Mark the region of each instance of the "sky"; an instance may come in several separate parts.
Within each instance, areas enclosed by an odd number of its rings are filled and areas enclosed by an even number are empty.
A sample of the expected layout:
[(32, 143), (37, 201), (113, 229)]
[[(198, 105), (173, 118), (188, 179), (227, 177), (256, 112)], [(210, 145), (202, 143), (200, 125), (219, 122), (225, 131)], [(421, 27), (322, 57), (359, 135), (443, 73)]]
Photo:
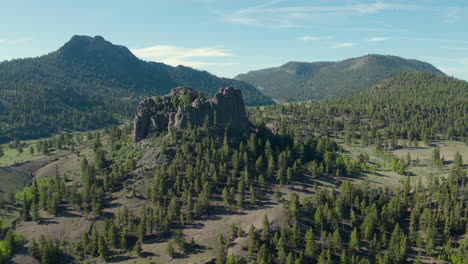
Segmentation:
[(74, 35), (102, 36), (113, 43), (126, 46), (137, 56), (145, 60), (162, 62), (175, 66), (180, 64), (208, 71), (222, 77), (231, 77), (253, 70), (279, 66), (289, 61), (337, 61), (369, 54), (395, 55), (410, 59), (416, 59), (429, 62), (447, 74), (468, 81), (468, 0), (450, 1), (423, 0), (399, 1), (360, 1), (346, 0), (342, 1), (312, 0), (305, 1), (211, 0), (134, 0), (130, 1), (112, 0), (56, 0), (26, 1), (20, 0), (0, 1), (0, 61), (19, 58), (40, 56), (58, 49)]

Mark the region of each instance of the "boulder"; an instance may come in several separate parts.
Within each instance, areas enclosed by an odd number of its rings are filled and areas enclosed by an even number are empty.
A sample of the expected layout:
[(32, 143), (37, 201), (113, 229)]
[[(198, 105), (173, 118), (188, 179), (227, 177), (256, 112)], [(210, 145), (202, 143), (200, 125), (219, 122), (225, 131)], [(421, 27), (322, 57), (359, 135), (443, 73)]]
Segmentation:
[(134, 132), (133, 130), (134, 141), (137, 142), (154, 134), (168, 131), (172, 128), (180, 130), (187, 128), (189, 124), (196, 126), (201, 126), (207, 122), (211, 124), (224, 129), (229, 125), (230, 133), (234, 136), (250, 132), (252, 128), (245, 111), (245, 107), (242, 94), (240, 90), (232, 87), (221, 88), (212, 99), (205, 99), (197, 92), (188, 87), (178, 87), (171, 90), (170, 94), (145, 99), (139, 103), (134, 123)]

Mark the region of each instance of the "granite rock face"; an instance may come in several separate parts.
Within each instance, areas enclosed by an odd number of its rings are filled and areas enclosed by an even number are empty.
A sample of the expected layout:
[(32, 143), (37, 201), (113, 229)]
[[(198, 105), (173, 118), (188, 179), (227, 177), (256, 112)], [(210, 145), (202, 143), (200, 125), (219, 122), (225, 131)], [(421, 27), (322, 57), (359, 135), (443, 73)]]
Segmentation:
[(187, 128), (189, 124), (196, 126), (203, 126), (206, 122), (221, 128), (225, 128), (229, 125), (231, 135), (235, 136), (240, 134), (249, 132), (251, 129), (251, 125), (246, 116), (245, 107), (242, 94), (240, 90), (232, 87), (222, 88), (210, 99), (206, 99), (201, 96), (195, 91), (188, 87), (178, 87), (171, 90), (169, 94), (159, 97), (153, 97), (145, 99), (139, 103), (138, 108), (134, 122), (134, 129), (133, 134), (135, 143), (157, 132), (162, 132), (167, 131), (172, 128), (179, 129), (183, 129)]

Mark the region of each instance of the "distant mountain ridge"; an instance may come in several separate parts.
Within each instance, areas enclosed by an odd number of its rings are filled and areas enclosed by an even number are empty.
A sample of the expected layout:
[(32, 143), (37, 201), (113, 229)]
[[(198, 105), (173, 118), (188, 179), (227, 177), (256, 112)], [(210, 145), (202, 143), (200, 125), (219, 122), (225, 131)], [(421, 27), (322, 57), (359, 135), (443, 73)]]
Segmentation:
[(264, 95), (251, 85), (242, 81), (218, 77), (206, 72), (182, 66), (173, 67), (162, 63), (144, 61), (139, 59), (126, 47), (113, 44), (102, 37), (74, 36), (57, 51), (38, 57), (5, 61), (0, 63), (0, 140), (16, 138), (32, 138), (46, 136), (61, 130), (82, 130), (99, 128), (116, 122), (119, 118), (132, 116), (139, 98), (166, 94), (175, 86), (189, 86), (211, 97), (222, 87), (232, 86), (241, 90), (244, 96), (246, 105), (262, 105), (274, 103), (270, 98)]
[(369, 87), (376, 84), (382, 80), (393, 75), (406, 72), (427, 72), (439, 74), (445, 74), (428, 63), (416, 60), (410, 60), (395, 56), (370, 54), (362, 57), (348, 59), (337, 62), (289, 62), (279, 67), (264, 69), (237, 75), (234, 79), (245, 81), (252, 84), (265, 94), (279, 101), (293, 101), (316, 100), (339, 98), (352, 94), (357, 90)]

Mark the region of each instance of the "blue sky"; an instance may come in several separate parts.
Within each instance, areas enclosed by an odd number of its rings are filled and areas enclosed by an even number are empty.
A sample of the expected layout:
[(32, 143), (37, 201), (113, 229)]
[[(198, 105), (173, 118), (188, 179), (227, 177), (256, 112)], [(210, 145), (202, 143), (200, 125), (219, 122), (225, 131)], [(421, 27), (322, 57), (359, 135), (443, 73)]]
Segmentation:
[(334, 61), (370, 54), (387, 54), (427, 61), (448, 74), (468, 81), (468, 1), (438, 1), (432, 0), (392, 1), (328, 1), (324, 0), (294, 1), (246, 1), (236, 0), (224, 1), (206, 0), (138, 1), (72, 0), (53, 1), (49, 0), (33, 1), (14, 0), (8, 1), (0, 0), (0, 61), (17, 58), (38, 56), (56, 50), (74, 35), (101, 35), (109, 41), (126, 46), (142, 59), (160, 61), (173, 65), (182, 64), (209, 71), (219, 76), (230, 77), (255, 69), (278, 66), (288, 61)]

